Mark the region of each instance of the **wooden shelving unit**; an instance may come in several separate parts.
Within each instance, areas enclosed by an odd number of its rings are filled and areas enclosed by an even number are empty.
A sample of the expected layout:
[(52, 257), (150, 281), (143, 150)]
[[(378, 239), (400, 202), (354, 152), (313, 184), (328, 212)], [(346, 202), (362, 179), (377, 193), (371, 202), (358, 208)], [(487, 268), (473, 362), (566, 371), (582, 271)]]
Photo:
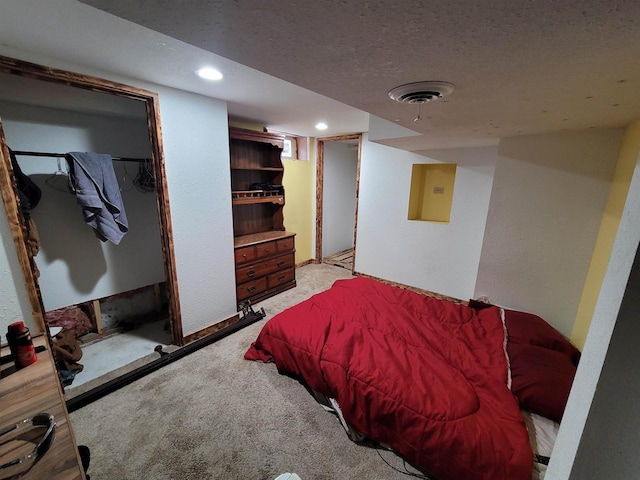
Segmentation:
[(285, 202), (285, 192), (282, 183), (284, 171), (281, 160), (284, 136), (230, 127), (230, 163), (236, 270), (236, 291), (238, 304), (247, 300), (254, 303), (295, 286), (295, 256), (294, 233), (285, 231), (283, 213)]

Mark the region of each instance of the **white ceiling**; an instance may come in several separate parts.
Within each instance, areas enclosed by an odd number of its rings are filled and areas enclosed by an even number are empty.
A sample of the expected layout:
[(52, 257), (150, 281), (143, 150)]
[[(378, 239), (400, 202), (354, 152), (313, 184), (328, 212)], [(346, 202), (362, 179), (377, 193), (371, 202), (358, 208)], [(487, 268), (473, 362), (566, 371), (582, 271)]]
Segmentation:
[[(138, 2), (127, 0), (46, 0), (0, 0), (0, 44), (62, 57), (71, 61), (228, 100), (230, 113), (289, 132), (317, 136), (312, 126), (320, 119), (331, 125), (325, 135), (367, 130), (367, 112), (419, 132), (423, 135), (392, 139), (385, 142), (409, 150), (492, 144), (500, 137), (580, 129), (625, 126), (640, 116), (640, 1), (572, 0), (484, 1), (452, 0), (440, 2), (398, 0), (361, 2), (240, 0), (220, 2), (205, 0), (161, 0)], [(456, 84), (456, 91), (445, 100), (423, 105), (421, 122), (413, 123), (418, 108), (390, 101), (386, 92), (397, 85), (422, 80), (443, 80)], [(226, 76), (221, 84), (207, 84), (191, 75), (204, 62), (218, 67)], [(143, 28), (123, 19), (149, 27)]]

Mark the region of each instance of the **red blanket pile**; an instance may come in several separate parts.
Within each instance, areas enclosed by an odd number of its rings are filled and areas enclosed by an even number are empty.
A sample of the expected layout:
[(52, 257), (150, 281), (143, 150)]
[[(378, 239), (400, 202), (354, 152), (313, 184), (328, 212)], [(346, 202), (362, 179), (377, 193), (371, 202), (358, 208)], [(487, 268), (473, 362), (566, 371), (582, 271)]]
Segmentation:
[(527, 480), (531, 478), (533, 458), (526, 429), (515, 398), (507, 386), (509, 371), (505, 350), (506, 335), (499, 308), (495, 307), (479, 310), (431, 298), (364, 278), (336, 281), (332, 288), (280, 313), (270, 320), (245, 355), (248, 360), (274, 361), (279, 371), (299, 377), (313, 389), (337, 400), (347, 422), (368, 438), (387, 444), (413, 464), (441, 480)]

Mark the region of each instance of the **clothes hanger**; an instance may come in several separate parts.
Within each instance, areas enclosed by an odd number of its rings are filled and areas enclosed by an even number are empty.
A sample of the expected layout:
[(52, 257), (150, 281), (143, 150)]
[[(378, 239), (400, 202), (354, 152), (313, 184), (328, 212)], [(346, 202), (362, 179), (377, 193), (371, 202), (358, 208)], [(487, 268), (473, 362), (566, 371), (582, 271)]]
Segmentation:
[(136, 188), (140, 191), (144, 193), (151, 193), (155, 191), (155, 181), (150, 160), (146, 160), (139, 164), (138, 173), (133, 181)]
[(57, 161), (57, 170), (49, 177), (45, 180), (45, 184), (54, 189), (66, 193), (75, 193), (69, 174), (68, 170), (64, 170), (62, 167), (62, 159), (58, 158)]
[[(135, 183), (131, 176), (130, 176), (128, 172), (125, 164), (124, 166), (123, 164), (124, 174), (122, 180), (122, 184), (120, 187), (120, 191), (122, 192), (126, 192), (130, 191), (135, 187)], [(128, 181), (131, 185), (127, 188), (124, 188)]]

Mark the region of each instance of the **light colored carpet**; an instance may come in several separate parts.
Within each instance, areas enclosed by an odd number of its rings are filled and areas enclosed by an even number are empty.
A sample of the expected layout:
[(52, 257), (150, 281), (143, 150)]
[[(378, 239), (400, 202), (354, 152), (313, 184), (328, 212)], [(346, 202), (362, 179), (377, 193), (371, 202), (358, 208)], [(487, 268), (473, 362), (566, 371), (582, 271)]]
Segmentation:
[[(297, 270), (298, 287), (256, 305), (266, 309), (266, 318), (159, 370), (71, 414), (71, 419), (78, 443), (89, 446), (93, 455), (89, 472), (95, 480), (216, 479), (270, 480), (284, 472), (296, 472), (303, 480), (366, 479), (394, 480), (408, 478), (385, 464), (375, 449), (358, 445), (350, 441), (335, 416), (323, 410), (297, 381), (277, 373), (275, 365), (246, 361), (243, 355), (266, 321), (276, 313), (328, 287), (338, 278), (350, 278), (350, 271), (326, 265), (307, 265)], [(399, 469), (403, 461), (383, 450), (382, 455)]]

